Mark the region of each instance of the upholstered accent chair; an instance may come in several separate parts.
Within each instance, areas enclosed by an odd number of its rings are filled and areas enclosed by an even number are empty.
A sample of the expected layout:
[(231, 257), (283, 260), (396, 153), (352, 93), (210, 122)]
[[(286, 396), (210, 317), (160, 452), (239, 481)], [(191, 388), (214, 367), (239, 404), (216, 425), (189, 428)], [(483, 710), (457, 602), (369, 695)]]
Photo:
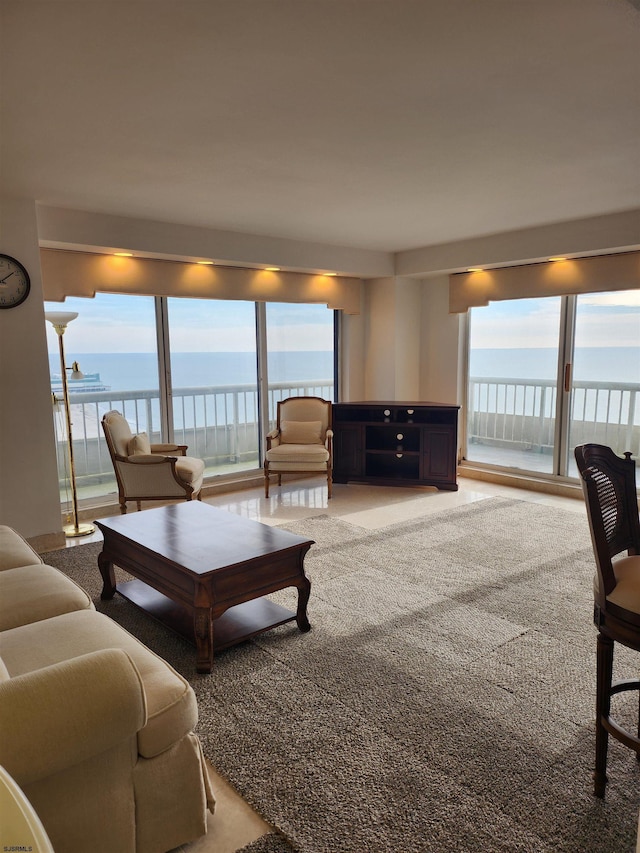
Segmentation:
[(594, 580), (594, 621), (598, 631), (597, 650), (595, 793), (599, 798), (605, 795), (608, 741), (610, 735), (636, 752), (636, 757), (640, 760), (640, 724), (634, 733), (623, 726), (612, 715), (611, 700), (616, 694), (640, 690), (640, 680), (633, 679), (613, 682), (614, 642), (640, 652), (640, 523), (635, 478), (635, 464), (628, 452), (621, 458), (608, 447), (596, 444), (586, 444), (574, 450), (585, 499), (597, 571)]
[(121, 514), (127, 513), (127, 501), (135, 501), (140, 511), (142, 501), (181, 499), (190, 500), (200, 498), (204, 472), (204, 460), (186, 456), (187, 446), (172, 444), (151, 444), (146, 432), (134, 436), (127, 421), (119, 411), (112, 410), (103, 416), (102, 425), (117, 480)]
[(282, 474), (321, 473), (327, 477), (328, 499), (332, 494), (333, 434), (332, 427), (332, 402), (314, 396), (297, 396), (278, 401), (276, 427), (267, 435), (264, 468), (265, 496), (269, 497), (270, 476), (277, 473), (279, 486)]

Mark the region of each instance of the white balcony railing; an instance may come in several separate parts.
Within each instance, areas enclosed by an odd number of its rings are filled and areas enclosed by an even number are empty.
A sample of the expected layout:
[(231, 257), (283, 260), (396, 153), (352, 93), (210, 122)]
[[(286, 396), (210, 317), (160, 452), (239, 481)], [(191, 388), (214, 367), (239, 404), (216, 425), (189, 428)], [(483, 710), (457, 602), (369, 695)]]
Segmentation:
[[(173, 389), (175, 441), (189, 445), (189, 453), (204, 459), (208, 476), (259, 467), (260, 461), (257, 390), (252, 384)], [(551, 454), (554, 442), (556, 389), (554, 381), (472, 377), (469, 382), (467, 425), (468, 443), (504, 450), (507, 461), (510, 453)], [(128, 420), (134, 433), (146, 431), (152, 442), (161, 440), (159, 392), (154, 390), (110, 391), (71, 394), (75, 467), (80, 496), (105, 494), (115, 489), (115, 481), (100, 422), (104, 413), (114, 408), (122, 412)], [(573, 383), (570, 444), (574, 445), (590, 441), (607, 444), (620, 454), (627, 450), (640, 457), (640, 385), (633, 383), (577, 382)], [(294, 383), (272, 384), (269, 389), (269, 412), (275, 412), (277, 401), (291, 395), (315, 395), (333, 400), (333, 380), (307, 380)], [(63, 499), (66, 485), (65, 440), (62, 418), (56, 418), (59, 475)]]
[[(173, 388), (174, 437), (176, 442), (188, 445), (190, 454), (204, 459), (206, 476), (258, 467), (260, 463), (258, 416), (258, 394), (255, 385)], [(117, 409), (126, 417), (134, 433), (147, 432), (152, 443), (162, 441), (159, 391), (155, 390), (109, 391), (70, 393), (76, 478), (80, 497), (110, 493), (115, 490), (115, 477), (101, 427), (101, 419), (108, 410)], [(312, 395), (333, 399), (333, 379), (270, 384), (268, 392), (270, 412), (275, 412), (279, 400), (296, 395)], [(55, 417), (56, 439), (61, 497), (65, 501), (67, 477), (65, 434), (62, 417)]]
[[(480, 444), (517, 451), (552, 453), (555, 433), (556, 383), (551, 380), (525, 380), (510, 378), (484, 378), (472, 377), (469, 381), (467, 428), (469, 444)], [(635, 383), (619, 383), (590, 381), (574, 381), (571, 400), (570, 442), (572, 446), (587, 442), (595, 442), (610, 445), (619, 455), (628, 450), (638, 457), (640, 450), (640, 385)]]

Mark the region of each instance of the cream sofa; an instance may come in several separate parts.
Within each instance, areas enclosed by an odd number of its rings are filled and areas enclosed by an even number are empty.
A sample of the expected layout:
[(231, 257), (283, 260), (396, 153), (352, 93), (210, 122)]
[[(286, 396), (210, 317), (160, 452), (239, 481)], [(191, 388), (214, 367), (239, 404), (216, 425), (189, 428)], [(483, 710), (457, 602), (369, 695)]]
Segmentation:
[(213, 811), (214, 804), (199, 741), (193, 730), (197, 722), (197, 703), (190, 684), (164, 661), (109, 618), (97, 612), (86, 593), (61, 572), (47, 565), (13, 529), (0, 525), (0, 763), (20, 786), (44, 825), (56, 853), (164, 853), (205, 833), (207, 809)]

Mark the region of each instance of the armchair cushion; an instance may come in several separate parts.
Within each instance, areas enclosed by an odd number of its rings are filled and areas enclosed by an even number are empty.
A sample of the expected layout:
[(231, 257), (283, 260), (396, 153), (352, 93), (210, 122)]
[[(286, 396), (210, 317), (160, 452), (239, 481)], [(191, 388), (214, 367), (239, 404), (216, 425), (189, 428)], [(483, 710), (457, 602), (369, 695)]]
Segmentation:
[(176, 462), (176, 470), (181, 480), (192, 487), (195, 491), (199, 491), (203, 479), (205, 464), (203, 460), (199, 458), (186, 456), (188, 457), (177, 457)]
[[(311, 444), (307, 445), (295, 444), (281, 444), (268, 450), (265, 456), (266, 460), (271, 464), (280, 463), (291, 463), (318, 464), (323, 465), (326, 471), (326, 464), (329, 459), (329, 452), (323, 444)], [(274, 466), (271, 470), (277, 470)]]
[(150, 441), (146, 432), (141, 433), (133, 436), (128, 443), (128, 456), (134, 456), (140, 454), (151, 454), (151, 446)]
[(323, 443), (322, 426), (321, 421), (299, 421), (283, 420), (280, 425), (280, 435), (281, 443), (286, 444), (296, 444), (300, 445), (319, 444)]

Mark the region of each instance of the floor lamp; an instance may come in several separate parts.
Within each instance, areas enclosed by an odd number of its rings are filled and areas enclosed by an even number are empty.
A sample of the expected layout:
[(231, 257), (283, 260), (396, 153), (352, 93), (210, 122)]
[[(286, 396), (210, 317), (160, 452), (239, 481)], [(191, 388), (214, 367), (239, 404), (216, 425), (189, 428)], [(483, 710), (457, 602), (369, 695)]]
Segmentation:
[(63, 339), (68, 323), (77, 318), (78, 312), (45, 312), (45, 319), (51, 322), (58, 336), (64, 404), (65, 408), (70, 479), (72, 499), (73, 524), (64, 525), (63, 530), (66, 537), (78, 537), (88, 535), (94, 532), (95, 528), (92, 524), (86, 523), (79, 524), (78, 518), (77, 497), (72, 436), (72, 427), (67, 375), (68, 369), (72, 374), (72, 378), (77, 379), (83, 378), (76, 361), (70, 369), (66, 367)]

